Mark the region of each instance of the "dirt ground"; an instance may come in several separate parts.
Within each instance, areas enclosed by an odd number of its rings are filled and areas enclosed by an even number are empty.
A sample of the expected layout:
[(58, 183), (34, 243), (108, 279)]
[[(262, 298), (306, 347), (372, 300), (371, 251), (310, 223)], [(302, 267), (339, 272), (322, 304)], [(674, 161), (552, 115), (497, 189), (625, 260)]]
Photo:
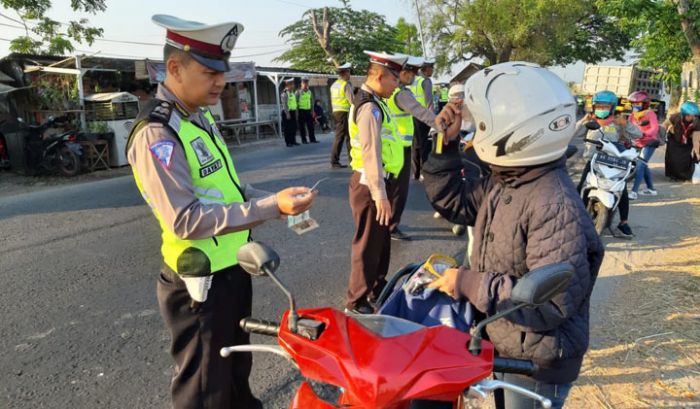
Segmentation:
[(659, 195), (655, 197), (642, 196), (631, 204), (630, 225), (637, 236), (630, 242), (606, 236), (606, 256), (594, 292), (592, 303), (591, 344), (581, 375), (567, 401), (567, 408), (700, 408), (700, 185), (671, 183), (663, 176), (663, 148), (652, 159), (652, 170)]

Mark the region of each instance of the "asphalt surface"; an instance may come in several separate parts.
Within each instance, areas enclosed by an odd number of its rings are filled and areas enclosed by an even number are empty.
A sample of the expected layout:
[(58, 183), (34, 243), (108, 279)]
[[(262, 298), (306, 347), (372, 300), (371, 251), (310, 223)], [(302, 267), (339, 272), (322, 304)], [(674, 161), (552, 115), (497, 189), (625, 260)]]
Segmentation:
[[(169, 382), (172, 371), (168, 337), (160, 317), (154, 292), (160, 262), (160, 241), (158, 225), (129, 176), (102, 181), (64, 186), (0, 199), (0, 276), (2, 291), (0, 338), (0, 408), (169, 408)], [(311, 213), (321, 227), (300, 237), (279, 221), (271, 221), (253, 231), (254, 238), (266, 242), (278, 251), (283, 262), (278, 273), (296, 295), (298, 306), (341, 306), (349, 269), (349, 252), (353, 226), (347, 198), (348, 169), (332, 170), (328, 167), (332, 136), (322, 135), (320, 144), (287, 148), (280, 142), (252, 149), (231, 150), (242, 181), (273, 192), (292, 185), (311, 185), (324, 176), (330, 179), (320, 184), (320, 194)], [(391, 272), (437, 252), (454, 256), (463, 252), (465, 239), (452, 236), (448, 222), (434, 219), (421, 184), (413, 182), (402, 229), (415, 239), (409, 242), (392, 242)], [(266, 408), (286, 408), (299, 378), (294, 369), (280, 357), (256, 354), (251, 382), (255, 393), (263, 399)], [(255, 278), (253, 315), (277, 320), (287, 305), (283, 295), (267, 278)], [(254, 337), (253, 343), (270, 343), (274, 340)]]

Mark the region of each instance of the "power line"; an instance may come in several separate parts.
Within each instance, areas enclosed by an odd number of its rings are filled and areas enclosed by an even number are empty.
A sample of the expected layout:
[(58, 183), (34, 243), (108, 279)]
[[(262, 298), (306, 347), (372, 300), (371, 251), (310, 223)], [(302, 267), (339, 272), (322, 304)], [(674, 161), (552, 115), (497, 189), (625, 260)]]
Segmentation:
[[(129, 40), (120, 40), (105, 38), (95, 38), (94, 41), (104, 42), (124, 44), (137, 45), (152, 46), (163, 47), (164, 43), (144, 42)], [(250, 46), (245, 46), (235, 47), (235, 50), (250, 49), (276, 48), (285, 46), (285, 44), (266, 44), (268, 45)], [(25, 27), (9, 24), (4, 23), (0, 23), (0, 26), (4, 26), (18, 29), (25, 30)]]

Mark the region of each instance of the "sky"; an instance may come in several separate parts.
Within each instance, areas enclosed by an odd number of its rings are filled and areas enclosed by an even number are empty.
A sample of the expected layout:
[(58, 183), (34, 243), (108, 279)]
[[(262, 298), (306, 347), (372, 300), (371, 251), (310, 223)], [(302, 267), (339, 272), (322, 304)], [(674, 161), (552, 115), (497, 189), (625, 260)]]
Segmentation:
[[(83, 17), (88, 18), (91, 25), (104, 28), (103, 38), (94, 42), (91, 46), (84, 44), (74, 44), (77, 54), (96, 54), (109, 57), (161, 59), (165, 33), (164, 29), (152, 23), (149, 18), (154, 14), (169, 14), (191, 20), (209, 23), (236, 21), (243, 24), (245, 28), (232, 53), (232, 61), (254, 61), (261, 66), (279, 66), (283, 64), (271, 61), (290, 47), (277, 35), (282, 28), (300, 19), (302, 14), (309, 8), (340, 5), (339, 0), (256, 0), (252, 1), (230, 0), (169, 0), (107, 0), (107, 11), (94, 15), (74, 13), (70, 7), (70, 0), (52, 0), (53, 7), (47, 16), (60, 22), (65, 22)], [(418, 24), (412, 0), (350, 0), (354, 9), (365, 9), (384, 15), (390, 24), (395, 24), (399, 17)], [(23, 30), (7, 26), (18, 25), (6, 17), (17, 19), (15, 12), (0, 8), (0, 57), (9, 53), (9, 40), (23, 34)], [(556, 67), (552, 70), (565, 80), (580, 82), (583, 74), (583, 63), (563, 67)], [(151, 44), (123, 43), (125, 41)], [(437, 80), (447, 80), (446, 75)], [(608, 62), (619, 66), (619, 62)]]

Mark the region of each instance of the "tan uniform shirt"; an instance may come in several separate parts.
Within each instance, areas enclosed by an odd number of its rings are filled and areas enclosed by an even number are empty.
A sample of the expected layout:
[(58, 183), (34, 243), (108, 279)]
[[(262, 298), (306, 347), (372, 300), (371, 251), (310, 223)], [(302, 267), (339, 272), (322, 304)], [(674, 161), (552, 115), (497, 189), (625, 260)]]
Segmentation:
[(433, 108), (434, 103), (433, 98), (433, 91), (432, 93), (433, 88), (431, 79), (428, 77), (423, 77), (425, 78), (422, 84), (422, 85), (427, 103), (427, 107), (432, 110)]
[(415, 98), (415, 97), (411, 91), (407, 89), (403, 89), (396, 94), (395, 99), (396, 104), (402, 111), (406, 112), (432, 128), (435, 128), (435, 120), (436, 116), (433, 111), (422, 106)]
[(354, 90), (352, 84), (348, 81), (347, 80), (345, 88), (345, 92), (346, 98), (351, 105), (353, 104), (354, 95), (353, 92)]
[[(237, 231), (249, 229), (267, 220), (280, 217), (275, 195), (246, 185), (241, 186), (248, 202), (227, 205), (212, 203), (202, 203), (195, 195), (189, 166), (183, 149), (177, 137), (171, 129), (159, 123), (149, 123), (136, 134), (128, 154), (128, 160), (139, 176), (147, 199), (151, 207), (158, 212), (166, 226), (176, 235), (183, 239), (202, 239)], [(162, 141), (174, 141), (168, 167), (151, 152), (150, 147)], [(189, 114), (187, 120), (211, 132), (211, 126), (201, 111)], [(181, 104), (177, 98), (161, 83), (157, 90), (156, 98)], [(219, 131), (212, 132), (219, 138)], [(171, 115), (179, 115), (177, 111)]]
[[(364, 185), (368, 186), (372, 199), (376, 201), (387, 199), (381, 153), (381, 146), (382, 117), (381, 108), (374, 103), (369, 102), (362, 105), (358, 111), (356, 117), (356, 123), (358, 127), (358, 137), (362, 150), (362, 155), (364, 167), (364, 174), (360, 181)], [(370, 88), (363, 84), (361, 89), (370, 93), (376, 95)]]

